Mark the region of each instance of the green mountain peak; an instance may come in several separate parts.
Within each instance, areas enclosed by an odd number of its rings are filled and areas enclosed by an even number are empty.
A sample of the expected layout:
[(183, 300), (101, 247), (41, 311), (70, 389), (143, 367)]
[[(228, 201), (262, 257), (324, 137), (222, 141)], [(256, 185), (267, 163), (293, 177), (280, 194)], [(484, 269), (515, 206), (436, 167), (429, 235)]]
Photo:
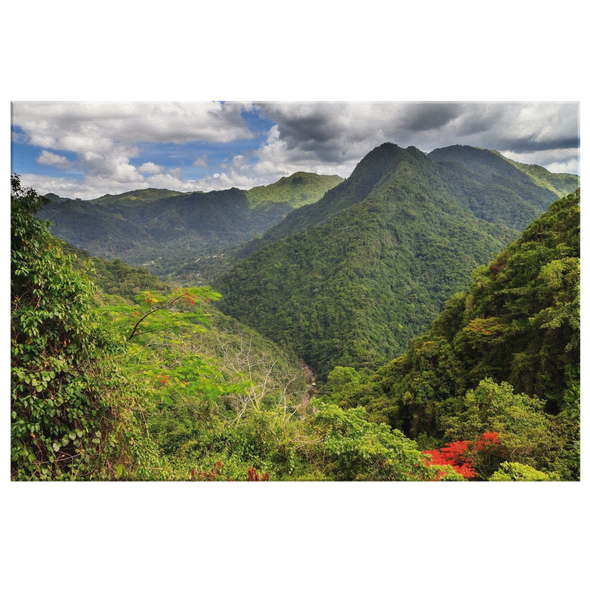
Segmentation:
[[(291, 212), (284, 220), (244, 246), (237, 255), (243, 260), (213, 283), (224, 296), (219, 305), (222, 310), (281, 343), (290, 344), (324, 378), (336, 364), (360, 369), (373, 367), (377, 361), (404, 351), (411, 338), (423, 330), (440, 312), (446, 299), (467, 286), (473, 269), (487, 262), (518, 235), (517, 230), (529, 223), (557, 197), (556, 193), (538, 185), (530, 175), (497, 153), (467, 146), (451, 146), (426, 155), (415, 147), (405, 148), (386, 142), (368, 153), (344, 182), (327, 192), (321, 200)], [(567, 181), (574, 184), (578, 177), (570, 176)], [(547, 172), (547, 183), (555, 178)]]

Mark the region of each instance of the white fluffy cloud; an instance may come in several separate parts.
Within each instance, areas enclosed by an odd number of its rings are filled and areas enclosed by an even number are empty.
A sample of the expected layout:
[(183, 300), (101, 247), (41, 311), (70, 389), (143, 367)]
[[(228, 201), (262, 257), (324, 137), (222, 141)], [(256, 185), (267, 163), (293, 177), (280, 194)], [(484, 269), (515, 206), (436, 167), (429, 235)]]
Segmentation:
[(137, 168), (138, 172), (142, 174), (151, 175), (160, 174), (164, 171), (164, 167), (156, 164), (150, 161), (143, 164)]
[[(81, 102), (15, 102), (12, 106), (12, 124), (21, 130), (13, 140), (44, 148), (37, 162), (64, 169), (69, 160), (48, 150), (72, 151), (76, 156), (75, 166), (84, 173), (90, 191), (107, 184), (122, 191), (140, 187), (145, 180), (144, 175), (162, 174), (163, 167), (150, 161), (137, 168), (129, 160), (139, 155), (138, 142), (172, 143), (181, 144), (193, 141), (200, 141), (222, 143), (252, 137), (241, 115), (242, 110), (250, 106), (237, 104), (207, 103)], [(37, 177), (39, 191), (46, 182), (42, 177)]]
[(68, 169), (73, 166), (73, 162), (69, 160), (64, 156), (51, 152), (47, 150), (42, 150), (41, 154), (36, 160), (38, 163), (55, 167), (59, 169)]
[(12, 112), (12, 122), (23, 129), (32, 144), (47, 148), (58, 148), (73, 151), (95, 151), (107, 148), (114, 143), (153, 142), (185, 143), (190, 141), (227, 142), (252, 136), (241, 116), (241, 110), (247, 106), (236, 103), (174, 102), (147, 103), (143, 102), (14, 102)]
[(578, 148), (578, 103), (462, 103), (456, 102), (438, 103), (260, 103), (260, 108), (278, 125), (275, 133), (277, 141), (265, 151), (282, 161), (305, 161), (306, 157), (324, 164), (334, 163), (347, 166), (363, 157), (372, 148), (388, 140), (403, 147), (413, 145), (426, 152), (442, 147), (459, 143), (521, 154), (551, 150), (556, 151)]
[[(234, 186), (246, 189), (257, 185), (268, 184), (300, 170), (346, 177), (369, 151), (386, 141), (405, 147), (413, 145), (427, 153), (436, 148), (457, 144), (465, 144), (497, 150), (513, 160), (542, 165), (554, 172), (578, 172), (579, 104), (574, 102), (550, 103), (445, 103), (337, 102), (298, 103), (282, 102), (256, 104), (222, 103), (13, 103), (13, 125), (18, 127), (12, 141), (29, 143), (42, 149), (37, 162), (64, 169), (72, 164), (72, 159), (56, 154), (52, 150), (74, 152), (76, 159), (74, 164), (85, 177), (79, 181), (37, 176), (34, 186), (39, 190), (57, 192), (49, 187), (53, 182), (67, 185), (84, 198), (93, 198), (106, 192), (115, 193), (137, 188), (159, 187), (185, 191), (223, 189)], [(219, 164), (219, 150), (186, 155), (194, 169), (211, 172), (200, 180), (184, 180), (180, 169), (166, 169), (157, 158), (157, 150), (150, 154), (150, 160), (136, 167), (130, 162), (141, 155), (138, 143), (164, 144), (200, 141), (216, 144), (256, 138), (256, 133), (249, 130), (242, 115), (244, 110), (257, 111), (275, 124), (250, 152), (235, 153), (235, 144), (229, 144), (227, 157)]]
[(517, 161), (542, 165), (554, 172), (578, 173), (578, 103), (293, 103), (278, 103), (261, 103), (257, 106), (275, 123), (259, 149), (249, 154), (254, 162), (242, 155), (227, 163), (223, 174), (206, 178), (207, 185), (222, 188), (223, 183), (244, 188), (274, 182), (280, 178), (301, 170), (348, 177), (361, 158), (386, 140), (406, 147), (413, 145), (427, 153), (436, 148), (460, 143), (497, 150)]

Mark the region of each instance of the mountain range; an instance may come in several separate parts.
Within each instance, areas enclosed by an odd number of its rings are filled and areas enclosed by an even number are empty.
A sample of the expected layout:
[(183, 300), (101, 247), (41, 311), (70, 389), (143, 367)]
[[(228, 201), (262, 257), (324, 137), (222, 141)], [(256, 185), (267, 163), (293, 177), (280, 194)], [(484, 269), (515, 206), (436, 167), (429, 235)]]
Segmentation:
[(343, 180), (339, 177), (299, 172), (268, 186), (256, 187), (247, 191), (234, 188), (220, 191), (184, 193), (162, 189), (149, 189), (133, 191), (118, 195), (105, 195), (99, 198), (85, 201), (60, 198), (54, 194), (46, 195), (51, 201), (39, 211), (38, 217), (52, 220), (52, 233), (57, 237), (96, 256), (112, 259), (118, 258), (130, 264), (147, 266), (155, 274), (162, 276), (197, 258), (222, 254), (224, 249), (250, 240), (281, 220), (296, 207), (318, 200), (328, 190)]
[(213, 285), (223, 296), (218, 308), (283, 346), (291, 348), (324, 379), (337, 364), (369, 371), (405, 351), (411, 339), (421, 333), (442, 310), (445, 300), (468, 285), (472, 271), (489, 260), (518, 236), (520, 231), (551, 204), (579, 187), (579, 176), (551, 173), (541, 167), (517, 163), (492, 150), (456, 145), (424, 153), (414, 147), (403, 148), (387, 142), (364, 156), (348, 179), (300, 172), (264, 187), (187, 194), (163, 189), (147, 189), (85, 201), (64, 199), (52, 194), (39, 216), (53, 221), (53, 234), (91, 254), (147, 267), (151, 273), (178, 284), (201, 283), (213, 277)]
[[(495, 151), (455, 145), (429, 153), (386, 143), (367, 153), (347, 179), (298, 173), (267, 187), (196, 193), (151, 189), (75, 202), (51, 194), (39, 216), (61, 222), (52, 230), (70, 243), (55, 239), (35, 214), (45, 201), (32, 189), (22, 189), (18, 175), (11, 178), (11, 316), (12, 370), (11, 475), (12, 479), (317, 480), (580, 480), (580, 178), (511, 161)], [(97, 258), (71, 244), (78, 242), (110, 259)], [(193, 278), (215, 277), (211, 286), (194, 286)], [(138, 269), (119, 259), (146, 260)]]
[(521, 165), (502, 157), (499, 153), (465, 146), (454, 146), (436, 151), (428, 156), (412, 146), (406, 149), (392, 144), (382, 144), (367, 155), (348, 178), (315, 203), (298, 208), (264, 234), (239, 249), (236, 258), (243, 259), (212, 283), (223, 296), (219, 308), (279, 343), (289, 345), (325, 379), (333, 366), (342, 365), (368, 370), (403, 352), (412, 338), (420, 333), (440, 312), (446, 299), (468, 285), (472, 271), (514, 240), (522, 226), (547, 209), (548, 204), (578, 187), (580, 179), (573, 175), (553, 175), (537, 167)]

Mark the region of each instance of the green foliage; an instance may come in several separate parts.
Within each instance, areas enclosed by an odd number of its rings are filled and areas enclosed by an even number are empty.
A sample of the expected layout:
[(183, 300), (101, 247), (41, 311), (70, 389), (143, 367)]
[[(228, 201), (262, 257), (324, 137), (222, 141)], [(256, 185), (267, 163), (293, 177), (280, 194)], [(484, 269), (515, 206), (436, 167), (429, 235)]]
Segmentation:
[(337, 366), (329, 373), (326, 382), (326, 391), (331, 394), (330, 399), (331, 403), (338, 403), (341, 399), (357, 390), (361, 382), (362, 377), (354, 368)]
[[(188, 310), (176, 309), (173, 320), (171, 308), (161, 308), (152, 315), (162, 329), (146, 331), (130, 340), (126, 367), (130, 374), (142, 374), (146, 390), (150, 390), (154, 408), (147, 419), (151, 436), (156, 440), (169, 469), (169, 478), (177, 479), (203, 479), (245, 480), (252, 469), (268, 474), (272, 480), (402, 480), (437, 479), (438, 471), (427, 466), (415, 444), (387, 427), (365, 421), (363, 409), (343, 410), (336, 406), (315, 402), (310, 405), (304, 397), (305, 383), (302, 369), (270, 343), (223, 315), (204, 302), (202, 306), (210, 312), (211, 329), (199, 330), (202, 318)], [(140, 306), (147, 311), (171, 299), (143, 297), (136, 306), (116, 306), (105, 310), (124, 335)], [(355, 371), (343, 368), (341, 372), (354, 378)]]
[[(172, 288), (147, 272), (120, 261), (96, 259), (53, 238), (37, 215), (45, 200), (12, 178), (12, 479), (323, 480), (360, 481), (463, 480), (462, 476), (496, 480), (567, 480), (579, 478), (579, 192), (557, 202), (489, 265), (475, 270), (469, 291), (450, 296), (466, 286), (470, 271), (504, 246), (527, 223), (576, 180), (512, 162), (493, 152), (457, 146), (430, 154), (385, 144), (367, 156), (348, 180), (299, 173), (263, 188), (188, 194), (148, 189), (81, 203), (50, 195), (43, 214), (62, 215), (62, 227), (73, 243), (88, 243), (105, 254), (150, 263), (149, 269), (197, 284), (251, 253), (213, 287)], [(463, 450), (464, 471), (430, 465), (424, 449)], [(317, 392), (298, 357), (317, 369), (327, 401), (309, 400)], [(371, 369), (398, 353), (434, 318), (431, 328), (412, 340), (408, 351), (366, 380)], [(220, 290), (225, 295), (218, 305), (273, 339), (274, 343), (213, 307)], [(263, 237), (239, 246), (303, 204)]]
[(11, 314), (11, 475), (13, 479), (51, 479), (114, 478), (118, 464), (132, 477), (154, 460), (153, 448), (147, 439), (135, 445), (135, 439), (143, 433), (131, 408), (141, 400), (134, 388), (119, 372), (115, 357), (120, 351), (120, 344), (110, 335), (91, 308), (92, 284), (73, 267), (73, 257), (63, 253), (58, 241), (52, 238), (45, 223), (35, 219), (34, 215), (43, 201), (34, 190), (21, 188), (19, 178), (13, 175), (11, 199), (11, 287), (12, 291)]
[(404, 423), (405, 431), (415, 433), (436, 429), (436, 405), (447, 398), (459, 397), (486, 377), (512, 384), (516, 390), (546, 400), (548, 410), (554, 413), (563, 408), (567, 392), (579, 384), (579, 191), (554, 203), (548, 212), (531, 224), (520, 238), (494, 259), (491, 264), (475, 271), (469, 292), (451, 298), (442, 314), (438, 317), (426, 333), (412, 342), (407, 353), (380, 369), (364, 397), (386, 396), (392, 409), (392, 424)]
[(460, 400), (451, 400), (448, 409), (444, 407), (440, 422), (445, 431), (445, 437), (450, 440), (463, 439), (473, 440), (483, 432), (496, 432), (499, 436), (500, 446), (493, 456), (488, 453), (475, 453), (472, 459), (476, 471), (483, 477), (488, 477), (497, 469), (500, 461), (504, 459), (537, 468), (546, 468), (552, 465), (562, 452), (566, 442), (557, 430), (554, 418), (543, 411), (546, 404), (534, 396), (514, 393), (512, 386), (507, 383), (497, 384), (488, 378), (482, 381), (474, 390), (469, 390)]
[(390, 429), (386, 426), (367, 422), (363, 408), (344, 410), (333, 405), (315, 402), (317, 410), (307, 421), (306, 425), (312, 440), (317, 442), (308, 446), (305, 451), (310, 460), (321, 461), (321, 469), (328, 477), (338, 480), (357, 481), (361, 480), (410, 481), (436, 479), (438, 474), (436, 469), (427, 466), (421, 453), (414, 442), (406, 438), (401, 432)]
[(99, 296), (95, 297), (98, 303), (106, 303), (109, 298), (104, 295), (114, 295), (131, 302), (135, 301), (136, 296), (143, 292), (149, 292), (165, 294), (171, 291), (170, 286), (151, 274), (144, 268), (133, 267), (120, 260), (109, 261), (102, 258), (91, 257), (89, 253), (63, 242), (62, 249), (66, 252), (75, 256), (73, 261), (74, 267), (84, 272), (98, 288)]
[[(269, 473), (272, 480), (414, 481), (440, 479), (440, 470), (427, 465), (415, 444), (400, 433), (365, 420), (363, 409), (343, 410), (334, 405), (315, 402), (309, 407), (299, 405), (295, 414), (285, 413), (280, 408), (258, 409), (253, 407), (238, 420), (228, 421), (219, 405), (199, 402), (197, 398), (185, 398), (171, 408), (173, 419), (162, 423), (164, 438), (170, 444), (163, 450), (169, 454), (179, 478), (186, 479), (191, 471), (209, 471), (219, 462), (223, 467), (223, 479), (244, 480), (250, 467)], [(442, 479), (463, 480), (452, 473)]]
[(128, 263), (142, 265), (157, 275), (172, 279), (182, 284), (192, 281), (197, 284), (206, 276), (210, 276), (225, 267), (225, 254), (231, 247), (253, 238), (284, 218), (293, 208), (318, 199), (329, 189), (342, 180), (338, 177), (299, 173), (267, 187), (256, 187), (249, 192), (234, 188), (223, 191), (184, 193), (162, 189), (147, 189), (85, 201), (65, 199), (52, 195), (49, 202), (38, 212), (40, 218), (53, 220), (52, 230), (56, 236), (75, 246), (107, 259), (121, 259)]
[(545, 473), (537, 470), (527, 465), (523, 465), (517, 462), (505, 462), (500, 465), (500, 468), (488, 479), (491, 481), (554, 481), (559, 480), (559, 475), (552, 473)]
[(487, 260), (517, 234), (513, 231), (478, 220), (455, 200), (452, 187), (439, 172), (438, 167), (416, 148), (405, 150), (386, 143), (367, 156), (348, 179), (330, 191), (318, 203), (300, 208), (266, 234), (260, 242), (246, 245), (244, 253), (266, 244), (213, 282), (214, 287), (224, 295), (219, 308), (279, 343), (293, 346), (297, 354), (316, 369), (322, 381), (336, 365), (353, 367), (357, 370), (372, 369), (406, 349), (411, 338), (418, 335), (439, 313), (445, 300), (458, 290), (467, 286), (471, 270)]

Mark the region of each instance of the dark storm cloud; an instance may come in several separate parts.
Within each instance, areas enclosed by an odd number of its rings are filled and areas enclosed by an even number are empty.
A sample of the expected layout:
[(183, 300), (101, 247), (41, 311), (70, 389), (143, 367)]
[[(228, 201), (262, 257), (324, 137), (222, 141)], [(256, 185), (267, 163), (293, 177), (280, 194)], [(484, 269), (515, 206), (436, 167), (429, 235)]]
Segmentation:
[(365, 103), (322, 102), (318, 103), (262, 103), (257, 106), (275, 122), (278, 137), (284, 148), (283, 161), (289, 160), (294, 163), (315, 158), (318, 163), (349, 166), (375, 147), (387, 141), (406, 147), (413, 145), (426, 152), (453, 144), (464, 144), (478, 147), (528, 154), (545, 152), (555, 154), (560, 150), (570, 150), (567, 157), (572, 160), (571, 149), (579, 146), (578, 114), (579, 106), (576, 102), (560, 103), (504, 102), (482, 103), (471, 102)]
[(510, 150), (516, 153), (528, 153), (540, 151), (547, 151), (571, 149), (580, 147), (580, 140), (578, 136), (566, 138), (544, 141), (537, 141), (533, 138), (525, 139), (527, 138), (504, 141), (500, 146), (494, 149), (503, 150)]
[(407, 131), (423, 131), (437, 129), (446, 125), (451, 121), (457, 118), (462, 113), (462, 105), (455, 103), (421, 103), (423, 104), (408, 105), (404, 114), (400, 117), (399, 122), (401, 128)]

